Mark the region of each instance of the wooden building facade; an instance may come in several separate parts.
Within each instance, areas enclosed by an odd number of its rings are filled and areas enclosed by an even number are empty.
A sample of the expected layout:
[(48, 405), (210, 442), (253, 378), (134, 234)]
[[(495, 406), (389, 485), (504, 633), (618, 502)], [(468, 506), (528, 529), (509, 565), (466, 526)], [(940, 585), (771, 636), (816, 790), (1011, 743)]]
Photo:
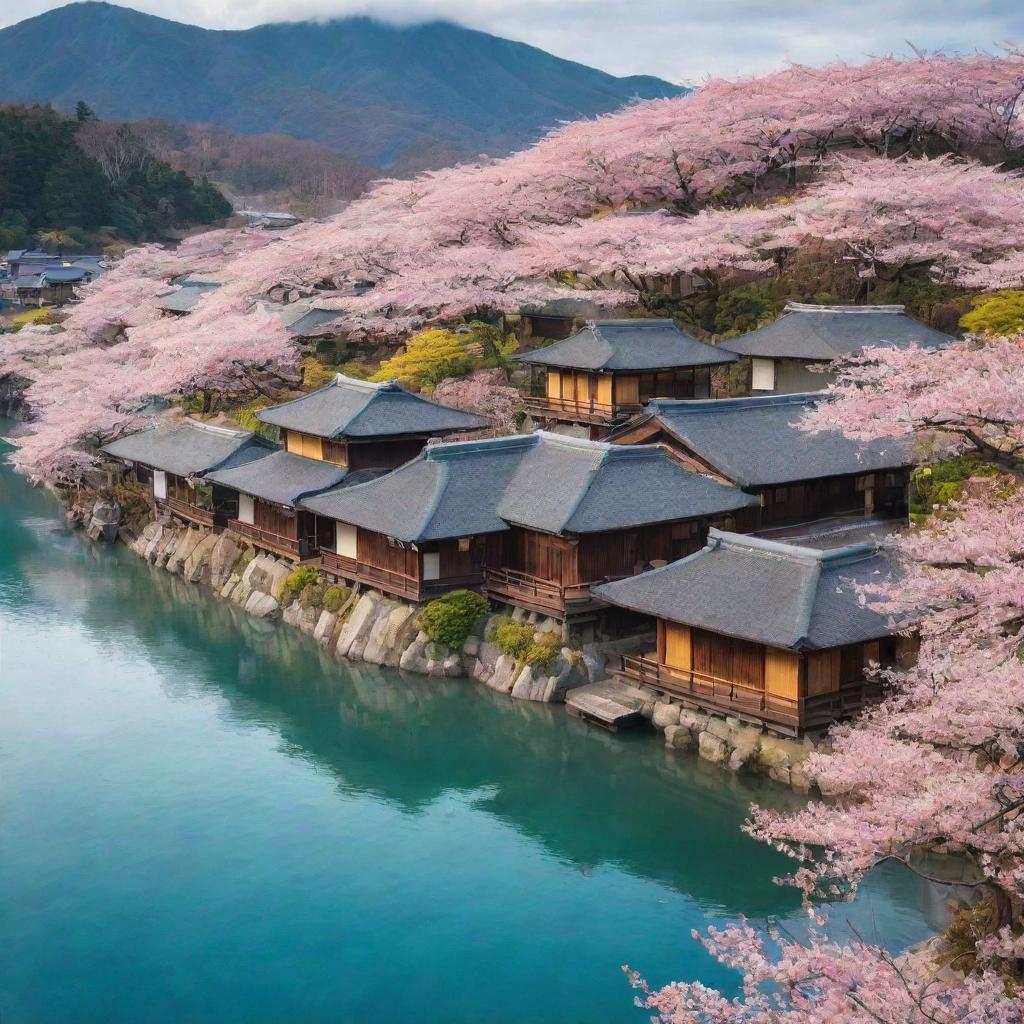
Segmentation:
[(598, 594), (609, 602), (652, 617), (656, 623), (656, 649), (621, 656), (620, 672), (630, 680), (650, 686), (692, 707), (760, 723), (781, 734), (792, 736), (823, 730), (836, 721), (854, 716), (883, 693), (874, 669), (904, 664), (913, 654), (913, 640), (893, 634), (885, 618), (862, 605), (855, 585), (884, 578), (891, 572), (887, 562), (870, 543), (827, 550), (784, 544), (712, 529), (707, 546), (686, 559), (650, 573), (599, 588)]
[(709, 398), (712, 392), (711, 369), (737, 361), (735, 355), (702, 342), (680, 330), (671, 320), (594, 320), (568, 338), (547, 347), (523, 353), (515, 358), (535, 371), (527, 403), (532, 415), (543, 424), (583, 425), (595, 440), (603, 436), (612, 426), (638, 413), (646, 402), (656, 397), (679, 399)]

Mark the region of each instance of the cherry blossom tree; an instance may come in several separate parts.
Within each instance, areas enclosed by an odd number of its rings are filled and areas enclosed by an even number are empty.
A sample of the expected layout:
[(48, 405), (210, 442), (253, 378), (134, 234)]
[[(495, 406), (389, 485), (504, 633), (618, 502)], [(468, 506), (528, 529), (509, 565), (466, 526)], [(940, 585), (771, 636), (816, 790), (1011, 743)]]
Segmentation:
[[(1013, 50), (1001, 56), (885, 58), (859, 66), (796, 67), (757, 78), (707, 82), (692, 96), (637, 104), (605, 117), (564, 125), (524, 152), (421, 175), (414, 181), (382, 181), (335, 217), (282, 232), (220, 231), (189, 239), (176, 250), (138, 249), (84, 294), (51, 353), (41, 353), (39, 337), (16, 337), (0, 356), (0, 372), (28, 377), (36, 431), (49, 434), (52, 458), (75, 441), (66, 395), (86, 376), (94, 383), (73, 412), (122, 423), (125, 409), (166, 387), (177, 394), (231, 364), (231, 355), (268, 361), (291, 356), (286, 334), (265, 315), (265, 298), (319, 295), (345, 306), (341, 326), (351, 335), (406, 335), (425, 326), (543, 304), (585, 290), (588, 303), (615, 308), (647, 298), (652, 280), (731, 269), (766, 273), (810, 238), (841, 243), (864, 276), (917, 264), (940, 279), (972, 288), (1013, 287), (1024, 281), (1024, 212), (1020, 179), (996, 167), (1024, 141), (1020, 109), (1024, 56)], [(172, 320), (159, 315), (158, 286), (186, 274), (221, 281), (187, 317)], [(55, 462), (38, 463), (27, 440), (18, 461), (26, 469), (50, 473)], [(106, 392), (95, 383), (121, 366), (129, 378)], [(92, 352), (92, 367), (67, 358), (79, 350)], [(161, 364), (152, 357), (178, 351), (184, 358)]]
[(793, 814), (754, 808), (747, 828), (753, 835), (778, 847), (795, 861), (791, 879), (808, 901), (841, 899), (854, 893), (866, 872), (890, 860), (934, 881), (968, 887), (991, 906), (994, 927), (980, 936), (966, 963), (938, 964), (923, 950), (896, 959), (868, 942), (838, 943), (818, 928), (801, 940), (740, 924), (699, 937), (713, 955), (744, 973), (743, 996), (735, 1001), (697, 984), (676, 984), (654, 991), (633, 974), (643, 1002), (661, 1021), (712, 1024), (747, 1021), (823, 1024), (828, 1021), (952, 1024), (961, 1021), (1024, 1021), (1024, 700), (1024, 489), (1024, 337), (966, 341), (941, 351), (876, 349), (851, 362), (805, 426), (814, 430), (840, 428), (857, 438), (885, 438), (911, 430), (920, 439), (923, 458), (970, 452), (999, 470), (969, 482), (962, 498), (891, 542), (898, 579), (866, 587), (864, 598), (921, 637), (915, 666), (888, 674), (888, 699), (852, 723), (833, 728), (831, 753), (812, 754), (807, 769), (826, 797)]
[(496, 368), (478, 370), (465, 379), (445, 379), (435, 389), (432, 396), (437, 402), (492, 419), (494, 434), (514, 434), (521, 424), (519, 414), (523, 407), (523, 399), (518, 389), (509, 385), (505, 371)]

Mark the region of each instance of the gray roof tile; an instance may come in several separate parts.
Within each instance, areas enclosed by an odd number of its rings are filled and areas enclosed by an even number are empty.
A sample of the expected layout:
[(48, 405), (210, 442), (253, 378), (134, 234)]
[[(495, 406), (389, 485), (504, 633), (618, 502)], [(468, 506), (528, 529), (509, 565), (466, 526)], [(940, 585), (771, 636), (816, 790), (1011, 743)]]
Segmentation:
[(375, 384), (338, 374), (333, 381), (321, 389), (261, 411), (257, 415), (261, 421), (287, 429), (327, 438), (438, 434), (480, 429), (490, 425), (486, 419), (433, 402), (405, 390), (394, 381)]
[(596, 532), (725, 513), (756, 504), (757, 499), (706, 476), (689, 472), (659, 446), (616, 446), (537, 431), (533, 434), (431, 446), (414, 461), (365, 485), (330, 491), (302, 502), (305, 508), (409, 542), (500, 531), (513, 524), (554, 534)]
[(707, 344), (680, 330), (671, 319), (593, 320), (574, 335), (549, 346), (517, 355), (514, 359), (523, 363), (584, 370), (639, 371), (716, 365), (735, 362), (736, 356), (730, 351)]
[(592, 533), (730, 512), (756, 504), (756, 499), (710, 477), (687, 470), (658, 445), (621, 446), (539, 431), (540, 443), (526, 454), (498, 505), (498, 513), (509, 522), (550, 533)]
[(814, 305), (790, 302), (780, 318), (770, 324), (721, 343), (722, 347), (743, 356), (786, 358), (828, 362), (842, 356), (859, 353), (863, 348), (872, 346), (906, 348), (915, 343), (926, 348), (941, 347), (955, 339), (906, 316), (902, 305), (858, 306), (836, 306)]
[(103, 451), (114, 457), (136, 462), (183, 477), (200, 475), (225, 465), (238, 465), (248, 460), (262, 457), (271, 447), (269, 443), (249, 432), (236, 431), (188, 420), (180, 421), (163, 421), (145, 429), (125, 436), (103, 447)]
[(686, 401), (658, 400), (650, 402), (644, 414), (613, 433), (612, 438), (650, 418), (725, 477), (745, 488), (896, 468), (912, 464), (910, 437), (868, 442), (852, 440), (837, 430), (810, 434), (799, 427), (800, 419), (818, 404), (827, 400), (820, 394), (790, 394), (731, 399)]
[(320, 514), (392, 536), (407, 543), (498, 532), (509, 528), (496, 512), (497, 497), (502, 494), (524, 453), (538, 442), (532, 434), (430, 446), (413, 461), (369, 483), (330, 491), (304, 500), (303, 506)]
[(870, 543), (825, 550), (787, 544), (711, 529), (705, 549), (662, 568), (594, 588), (596, 594), (607, 602), (652, 616), (792, 651), (823, 649), (884, 637), (892, 632), (885, 616), (868, 608), (855, 588), (859, 585), (884, 582), (892, 576), (890, 562)]
[(346, 478), (347, 468), (280, 450), (276, 450), (241, 465), (222, 467), (208, 473), (206, 478), (223, 486), (279, 504), (292, 506), (300, 499), (338, 485)]

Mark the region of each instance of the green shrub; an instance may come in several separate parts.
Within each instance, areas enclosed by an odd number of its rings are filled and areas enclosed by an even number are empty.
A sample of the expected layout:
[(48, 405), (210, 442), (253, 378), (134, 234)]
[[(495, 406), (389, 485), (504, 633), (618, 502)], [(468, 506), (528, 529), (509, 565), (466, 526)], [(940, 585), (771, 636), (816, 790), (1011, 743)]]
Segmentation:
[(561, 638), (557, 633), (546, 632), (541, 634), (541, 639), (533, 641), (523, 659), (527, 665), (539, 668), (548, 673), (553, 670), (561, 649), (562, 643)]
[(530, 626), (517, 623), (510, 619), (498, 623), (494, 633), (494, 642), (501, 652), (512, 657), (518, 662), (524, 660), (534, 643), (534, 629)]
[(962, 455), (916, 470), (912, 473), (909, 504), (912, 515), (924, 517), (933, 513), (937, 506), (941, 508), (960, 497), (966, 480), (976, 476), (995, 476), (998, 471), (996, 467), (986, 463), (975, 455)]
[(323, 585), (318, 584), (307, 584), (302, 590), (300, 596), (300, 602), (303, 609), (307, 610), (320, 607), (323, 601), (324, 591)]
[(464, 590), (456, 590), (428, 603), (420, 613), (419, 622), (420, 626), (427, 634), (431, 641), (453, 648), (458, 648), (463, 645), (477, 619), (488, 610), (487, 601), (478, 594)]
[(281, 607), (287, 607), (307, 586), (316, 585), (319, 581), (319, 574), (316, 568), (309, 566), (302, 566), (292, 571), (286, 579), (281, 598)]
[(323, 595), (323, 599), (322, 603), (325, 610), (334, 614), (338, 613), (349, 597), (351, 592), (349, 588), (335, 585), (327, 588)]

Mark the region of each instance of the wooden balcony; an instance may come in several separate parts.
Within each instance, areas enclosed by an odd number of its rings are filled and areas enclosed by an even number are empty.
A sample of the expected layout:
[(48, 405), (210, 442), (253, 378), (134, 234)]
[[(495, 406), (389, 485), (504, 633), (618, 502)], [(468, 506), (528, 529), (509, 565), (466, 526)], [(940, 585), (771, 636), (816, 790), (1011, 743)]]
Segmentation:
[(300, 560), (309, 556), (309, 548), (307, 542), (300, 539), (274, 533), (236, 519), (230, 519), (227, 524), (229, 530), (251, 541), (255, 546), (293, 560)]
[(515, 570), (488, 568), (485, 573), (485, 584), (488, 595), (543, 614), (565, 614), (591, 611), (603, 606), (597, 598), (592, 596), (590, 588), (603, 580), (578, 585), (566, 586)]
[(603, 425), (624, 420), (641, 411), (643, 407), (639, 404), (612, 404), (602, 403), (592, 399), (583, 401), (570, 399), (554, 398), (538, 395), (526, 397), (525, 403), (530, 413), (535, 419), (546, 420), (552, 419)]
[(762, 689), (698, 672), (672, 669), (657, 662), (656, 658), (640, 655), (621, 655), (620, 674), (633, 681), (682, 699), (702, 709), (765, 723), (778, 732), (793, 736), (826, 729), (833, 722), (855, 716), (867, 705), (881, 698), (881, 685), (864, 679), (845, 684), (837, 691), (797, 700), (771, 694)]
[(482, 581), (479, 575), (446, 577), (434, 580), (424, 581), (405, 573), (362, 563), (353, 558), (340, 555), (328, 549), (321, 549), (321, 569), (337, 579), (352, 583), (356, 582), (398, 597), (417, 602), (428, 600), (454, 589), (478, 587)]
[(167, 512), (182, 520), (204, 528), (213, 529), (215, 525), (215, 515), (213, 511), (199, 507), (173, 497), (168, 497), (161, 499), (156, 499), (156, 505), (158, 512)]

